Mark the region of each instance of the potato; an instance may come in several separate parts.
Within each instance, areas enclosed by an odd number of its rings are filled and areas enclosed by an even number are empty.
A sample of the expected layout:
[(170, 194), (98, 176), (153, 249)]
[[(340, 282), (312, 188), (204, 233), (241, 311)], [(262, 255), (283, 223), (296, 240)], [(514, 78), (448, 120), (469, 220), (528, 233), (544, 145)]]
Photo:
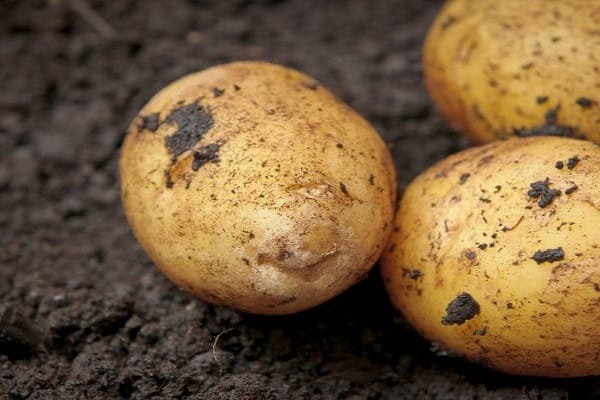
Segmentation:
[(149, 256), (172, 281), (208, 302), (225, 305), (247, 312), (265, 314), (293, 313), (317, 305), (338, 294), (364, 277), (379, 257), (391, 229), (395, 196), (395, 176), (390, 154), (380, 137), (368, 123), (314, 80), (294, 70), (262, 62), (237, 62), (211, 68), (185, 77), (171, 84), (154, 96), (132, 123), (124, 142), (120, 162), (122, 201), (133, 232)]
[(400, 204), (391, 241), (382, 258), (382, 270), (387, 289), (393, 303), (423, 336), (472, 360), (511, 374), (560, 377), (594, 375), (600, 374), (600, 148), (590, 142), (567, 138), (537, 137), (501, 141), (457, 153), (431, 167), (409, 185)]
[(450, 0), (445, 4), (432, 26), (425, 42), (423, 54), (424, 72), (428, 89), (447, 120), (475, 143), (485, 143), (515, 135), (520, 136), (552, 135), (580, 137), (595, 141), (600, 140), (600, 3), (596, 0), (529, 0)]

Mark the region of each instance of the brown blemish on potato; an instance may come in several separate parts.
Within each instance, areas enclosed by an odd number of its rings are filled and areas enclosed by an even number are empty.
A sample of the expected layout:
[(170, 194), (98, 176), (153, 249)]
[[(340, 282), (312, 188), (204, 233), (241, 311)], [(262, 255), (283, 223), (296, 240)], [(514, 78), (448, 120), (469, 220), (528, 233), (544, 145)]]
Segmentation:
[[(534, 67), (535, 63), (533, 62), (529, 62), (522, 65), (521, 64), (521, 69), (526, 71), (529, 70)], [(518, 79), (520, 79), (519, 78), (518, 74), (516, 74), (512, 76), (514, 77), (512, 78)]]
[(375, 176), (372, 174), (371, 173), (368, 179), (368, 181), (370, 185), (374, 185), (375, 180)]
[(539, 96), (537, 97), (536, 98), (536, 103), (540, 105), (541, 105), (547, 102), (549, 98), (547, 97), (549, 96)]
[(470, 266), (468, 267), (473, 266), (477, 264), (477, 255), (475, 251), (471, 249), (465, 249), (461, 254), (461, 260), (465, 265)]
[(285, 248), (281, 248), (283, 249), (280, 249), (279, 253), (277, 256), (277, 261), (283, 261), (289, 259), (292, 255), (292, 253), (286, 249)]
[(294, 296), (280, 301), (275, 304), (275, 306), (280, 306), (292, 303), (296, 301), (298, 299)]
[(313, 91), (317, 90), (320, 85), (320, 84), (318, 81), (314, 80), (315, 81), (307, 82), (302, 82), (301, 85), (306, 88)]
[(336, 256), (339, 251), (335, 245), (331, 250), (324, 253), (311, 263), (305, 263), (301, 265), (295, 265), (295, 267), (289, 267), (286, 263), (282, 263), (295, 257), (295, 255), (286, 249), (281, 249), (277, 256), (277, 260), (273, 260), (267, 255), (263, 254), (259, 254), (258, 260), (258, 264), (270, 264), (280, 269), (284, 269), (286, 274), (290, 275), (294, 275), (298, 278), (306, 282), (313, 282), (320, 278), (328, 270), (328, 260)]
[(479, 168), (490, 163), (494, 157), (493, 155), (488, 155), (483, 157), (479, 160), (476, 168)]
[(470, 60), (472, 54), (477, 47), (477, 42), (468, 42), (468, 37), (465, 37), (460, 41), (456, 55), (456, 59), (461, 62), (466, 63)]
[(417, 280), (423, 276), (422, 271), (418, 269), (409, 269), (403, 268), (403, 272), (405, 276), (407, 276), (411, 279), (416, 281)]
[(485, 117), (479, 108), (478, 104), (473, 104), (472, 107), (472, 111), (475, 116), (480, 120), (482, 121), (486, 121), (486, 119)]
[(443, 325), (461, 325), (468, 320), (473, 318), (480, 313), (480, 306), (469, 293), (464, 292), (459, 294), (456, 298), (449, 303), (446, 309), (446, 316), (443, 317), (441, 321)]
[(454, 16), (450, 15), (442, 22), (441, 27), (442, 30), (446, 30), (447, 29), (459, 20)]

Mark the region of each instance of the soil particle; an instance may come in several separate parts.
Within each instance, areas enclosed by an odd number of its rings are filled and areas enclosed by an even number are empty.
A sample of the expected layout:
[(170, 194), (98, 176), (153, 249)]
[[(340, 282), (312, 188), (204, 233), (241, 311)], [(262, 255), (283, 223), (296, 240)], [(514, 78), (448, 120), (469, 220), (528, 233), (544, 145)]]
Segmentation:
[(422, 276), (422, 272), (418, 269), (412, 269), (407, 272), (409, 278), (413, 280), (417, 280)]
[(578, 156), (576, 155), (568, 159), (567, 163), (567, 167), (570, 171), (571, 170), (578, 164), (580, 160)]
[(149, 131), (154, 133), (158, 128), (160, 124), (159, 123), (159, 113), (155, 113), (140, 117), (140, 121), (138, 126), (140, 130), (149, 130)]
[(177, 125), (177, 131), (171, 135), (165, 138), (165, 145), (170, 154), (175, 158), (184, 152), (192, 148), (213, 126), (213, 117), (211, 111), (201, 106), (197, 101), (193, 103), (185, 105), (173, 109), (166, 119), (166, 123)]
[(446, 309), (447, 314), (442, 319), (442, 325), (462, 325), (464, 322), (473, 318), (480, 313), (480, 306), (470, 294), (463, 292), (456, 297), (453, 301), (449, 303)]
[(221, 89), (216, 87), (214, 88), (213, 89), (213, 94), (215, 98), (222, 96), (225, 92), (225, 89)]
[(531, 258), (539, 264), (546, 262), (550, 262), (550, 263), (562, 260), (564, 257), (564, 253), (563, 248), (559, 247), (554, 249), (540, 250), (536, 251)]
[(543, 181), (537, 181), (530, 184), (530, 189), (527, 193), (529, 197), (539, 199), (538, 204), (541, 209), (551, 204), (554, 198), (560, 196), (561, 191), (557, 189), (549, 189), (550, 182), (548, 178)]
[(565, 194), (569, 195), (576, 191), (578, 188), (578, 186), (576, 185), (574, 185), (570, 187), (565, 190)]
[(348, 193), (346, 185), (342, 182), (339, 182), (339, 185), (340, 191), (346, 195), (349, 195), (349, 193)]
[(594, 102), (590, 99), (586, 97), (580, 97), (576, 99), (576, 104), (585, 109), (590, 108), (591, 108)]
[(563, 161), (557, 161), (555, 164), (555, 168), (559, 169), (559, 170), (563, 169), (564, 165)]
[(193, 153), (192, 170), (196, 171), (202, 167), (205, 163), (211, 162), (215, 163), (219, 162), (219, 153), (220, 145), (217, 143), (213, 143), (208, 145), (204, 146), (199, 149), (194, 151)]
[(540, 125), (529, 128), (520, 128), (514, 130), (514, 134), (521, 137), (542, 136), (571, 136), (575, 133), (575, 129), (571, 126), (567, 125), (561, 125), (557, 124), (559, 109), (560, 111), (560, 106), (548, 110), (545, 115), (545, 124)]

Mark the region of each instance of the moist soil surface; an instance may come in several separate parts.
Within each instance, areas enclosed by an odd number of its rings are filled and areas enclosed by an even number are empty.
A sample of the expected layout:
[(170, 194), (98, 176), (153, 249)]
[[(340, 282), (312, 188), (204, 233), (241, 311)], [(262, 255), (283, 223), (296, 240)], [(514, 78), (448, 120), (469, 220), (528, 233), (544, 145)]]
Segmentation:
[(251, 316), (201, 302), (169, 283), (145, 256), (129, 229), (119, 202), (117, 164), (120, 145), (129, 122), (154, 92), (177, 77), (219, 63), (242, 59), (261, 59), (286, 64), (312, 75), (372, 122), (384, 137), (395, 157), (401, 190), (416, 175), (437, 160), (468, 145), (442, 121), (424, 91), (419, 53), (425, 32), (441, 3), (433, 0), (320, 1), (316, 0), (97, 1), (87, 0), (26, 1), (4, 0), (0, 2), (0, 399), (460, 399), (599, 399), (599, 379), (538, 379), (507, 376), (466, 362), (420, 338), (388, 303), (377, 266), (365, 280), (335, 299), (308, 312), (282, 317)]

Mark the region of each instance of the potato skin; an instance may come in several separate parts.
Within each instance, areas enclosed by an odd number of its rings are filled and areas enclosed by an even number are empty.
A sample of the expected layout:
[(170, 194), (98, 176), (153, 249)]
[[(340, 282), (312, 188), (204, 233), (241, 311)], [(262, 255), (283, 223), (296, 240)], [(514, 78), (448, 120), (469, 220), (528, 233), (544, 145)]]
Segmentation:
[(593, 141), (600, 141), (600, 34), (600, 3), (596, 0), (530, 0), (449, 0), (443, 7), (429, 31), (423, 50), (424, 73), (428, 90), (446, 119), (475, 143), (485, 143), (515, 135), (526, 136), (548, 134), (586, 138)]
[(154, 96), (131, 124), (123, 146), (120, 163), (122, 201), (133, 232), (150, 257), (173, 282), (208, 302), (260, 314), (285, 314), (300, 311), (324, 302), (363, 278), (378, 258), (391, 229), (396, 190), (394, 169), (389, 151), (374, 129), (354, 111), (309, 77), (294, 70), (263, 62), (237, 62), (218, 66), (187, 76), (171, 84)]
[(382, 257), (382, 273), (391, 300), (420, 334), (472, 360), (502, 371), (514, 374), (557, 377), (600, 375), (600, 147), (589, 142), (566, 138), (537, 137), (501, 141), (457, 153), (431, 167), (409, 185), (400, 203), (390, 244)]

